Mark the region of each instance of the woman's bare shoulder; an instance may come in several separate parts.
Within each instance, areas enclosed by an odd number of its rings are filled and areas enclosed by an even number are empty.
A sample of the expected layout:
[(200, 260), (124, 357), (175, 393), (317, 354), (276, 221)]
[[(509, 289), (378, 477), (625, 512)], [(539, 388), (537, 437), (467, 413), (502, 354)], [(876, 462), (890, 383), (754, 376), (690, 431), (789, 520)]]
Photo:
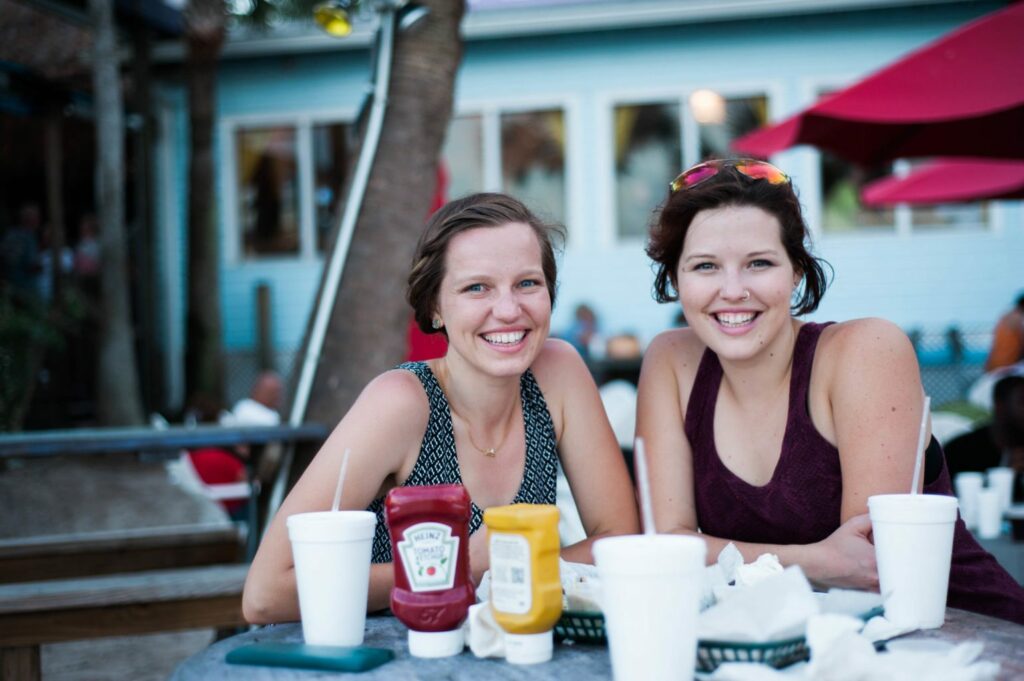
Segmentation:
[(530, 368), (546, 397), (550, 393), (561, 392), (563, 388), (569, 388), (576, 382), (590, 376), (589, 370), (577, 350), (565, 340), (549, 338), (545, 342)]
[(689, 371), (695, 371), (706, 347), (693, 330), (688, 328), (679, 328), (665, 331), (659, 334), (652, 340), (644, 354), (644, 364), (671, 365), (677, 374)]
[(917, 361), (913, 346), (908, 337), (898, 325), (880, 318), (862, 318), (829, 325), (822, 333), (815, 359), (815, 371), (825, 381), (830, 390), (838, 384), (859, 385), (875, 374), (881, 381), (885, 377), (907, 379), (917, 376)]
[(912, 347), (908, 337), (899, 326), (890, 321), (880, 318), (860, 318), (830, 325), (823, 330), (819, 344), (825, 352), (839, 355), (883, 352), (888, 351), (903, 352)]
[(401, 428), (411, 428), (414, 432), (422, 433), (429, 417), (429, 403), (424, 389), (417, 376), (411, 372), (403, 369), (393, 369), (378, 375), (365, 387), (352, 410), (364, 415), (371, 414), (377, 424), (391, 424)]

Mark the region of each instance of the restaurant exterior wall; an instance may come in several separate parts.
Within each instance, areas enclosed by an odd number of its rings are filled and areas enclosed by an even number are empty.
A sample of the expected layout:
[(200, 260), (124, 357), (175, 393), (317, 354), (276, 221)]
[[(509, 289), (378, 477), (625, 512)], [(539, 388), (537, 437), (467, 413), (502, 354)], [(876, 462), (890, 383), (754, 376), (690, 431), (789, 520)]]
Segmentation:
[[(653, 277), (639, 237), (619, 237), (614, 215), (613, 109), (617, 103), (686, 98), (692, 91), (707, 88), (729, 95), (764, 94), (770, 119), (776, 120), (811, 103), (819, 92), (845, 85), (949, 30), (1001, 4), (972, 2), (898, 9), (686, 25), (468, 42), (457, 86), (457, 114), (484, 118), (505, 112), (559, 108), (564, 126), (565, 221), (570, 235), (561, 262), (559, 300), (552, 327), (567, 328), (576, 304), (586, 302), (596, 310), (605, 333), (634, 332), (644, 341), (670, 325), (677, 308), (656, 305), (649, 294)], [(794, 177), (815, 235), (816, 249), (835, 267), (835, 282), (814, 319), (842, 319), (870, 315), (886, 317), (906, 328), (942, 329), (951, 324), (988, 328), (1024, 285), (1020, 264), (1024, 259), (1024, 213), (1019, 202), (991, 206), (983, 223), (930, 230), (914, 230), (905, 214), (891, 230), (822, 231), (819, 159), (816, 151), (798, 148), (773, 159)], [(248, 126), (310, 126), (325, 121), (351, 121), (358, 109), (370, 67), (364, 50), (343, 50), (338, 52), (225, 60), (219, 75), (218, 188), (223, 260), (221, 284), (226, 350), (241, 357), (254, 349), (256, 329), (254, 287), (264, 281), (272, 286), (272, 337), (284, 358), (299, 345), (320, 276), (322, 256), (307, 242), (295, 256), (249, 258), (239, 246), (233, 136)], [(162, 157), (167, 191), (184, 175), (186, 142), (181, 91), (169, 88), (167, 117), (179, 134), (166, 136)], [(177, 209), (162, 212), (179, 252), (169, 247), (165, 261), (168, 301), (183, 294), (184, 194), (176, 192)], [(500, 189), (500, 169), (489, 168), (479, 189)], [(683, 139), (683, 161), (697, 153)], [(403, 282), (394, 282), (396, 296), (402, 293)]]

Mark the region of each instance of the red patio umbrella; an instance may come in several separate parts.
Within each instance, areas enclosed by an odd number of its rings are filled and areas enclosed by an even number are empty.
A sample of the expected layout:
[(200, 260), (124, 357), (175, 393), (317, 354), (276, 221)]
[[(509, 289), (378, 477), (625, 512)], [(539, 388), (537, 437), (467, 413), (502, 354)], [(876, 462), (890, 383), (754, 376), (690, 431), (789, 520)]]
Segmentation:
[(754, 131), (734, 141), (733, 148), (744, 153), (765, 157), (796, 144), (809, 144), (831, 151), (848, 160), (867, 165), (896, 158), (931, 156), (971, 156), (1024, 159), (1024, 1), (972, 21), (849, 87), (824, 98), (810, 108), (778, 124)]
[(917, 168), (906, 176), (889, 176), (866, 184), (862, 190), (861, 197), (865, 204), (873, 206), (901, 203), (930, 204), (969, 201), (987, 199), (1013, 199), (1024, 198), (1024, 161), (983, 159), (939, 159)]

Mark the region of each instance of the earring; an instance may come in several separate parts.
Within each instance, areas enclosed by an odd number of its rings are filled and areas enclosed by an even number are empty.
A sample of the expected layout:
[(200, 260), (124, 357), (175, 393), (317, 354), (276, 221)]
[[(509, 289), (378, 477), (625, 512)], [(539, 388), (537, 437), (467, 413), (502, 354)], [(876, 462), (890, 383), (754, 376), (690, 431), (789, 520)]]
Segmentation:
[(431, 325), (434, 330), (438, 330), (443, 327), (443, 323), (440, 317), (434, 317), (431, 323)]
[(743, 298), (741, 300), (745, 302), (746, 301), (750, 299), (751, 295), (749, 291), (745, 289)]

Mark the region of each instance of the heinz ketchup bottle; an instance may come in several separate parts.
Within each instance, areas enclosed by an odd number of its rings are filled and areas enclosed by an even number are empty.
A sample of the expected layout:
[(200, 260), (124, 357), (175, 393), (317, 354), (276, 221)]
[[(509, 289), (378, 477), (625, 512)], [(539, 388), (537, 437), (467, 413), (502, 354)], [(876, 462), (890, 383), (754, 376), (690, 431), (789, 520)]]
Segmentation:
[(419, 657), (444, 657), (459, 654), (465, 645), (462, 625), (475, 598), (475, 590), (470, 576), (468, 532), (471, 510), (469, 495), (462, 485), (395, 487), (388, 494), (384, 505), (391, 540), (395, 582), (390, 601), (394, 615), (409, 628), (408, 641), (410, 654)]

